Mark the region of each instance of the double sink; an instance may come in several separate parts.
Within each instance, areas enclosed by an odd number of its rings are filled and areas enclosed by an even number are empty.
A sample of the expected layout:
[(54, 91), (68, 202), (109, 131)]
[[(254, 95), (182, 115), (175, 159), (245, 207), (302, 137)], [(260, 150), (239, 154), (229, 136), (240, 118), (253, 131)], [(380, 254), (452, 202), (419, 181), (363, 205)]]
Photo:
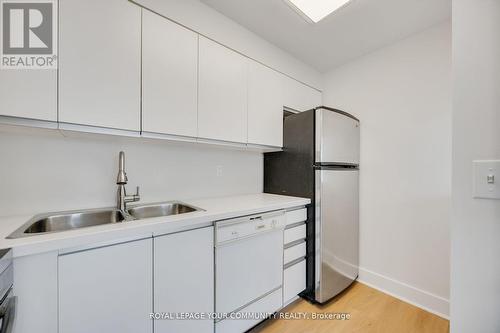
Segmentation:
[(55, 213), (41, 214), (35, 216), (22, 226), (6, 238), (13, 239), (40, 234), (59, 232), (89, 227), (130, 221), (156, 217), (163, 217), (187, 213), (191, 212), (202, 211), (202, 209), (179, 202), (165, 202), (163, 203), (140, 205), (128, 208), (125, 212), (115, 208), (94, 209), (78, 211)]

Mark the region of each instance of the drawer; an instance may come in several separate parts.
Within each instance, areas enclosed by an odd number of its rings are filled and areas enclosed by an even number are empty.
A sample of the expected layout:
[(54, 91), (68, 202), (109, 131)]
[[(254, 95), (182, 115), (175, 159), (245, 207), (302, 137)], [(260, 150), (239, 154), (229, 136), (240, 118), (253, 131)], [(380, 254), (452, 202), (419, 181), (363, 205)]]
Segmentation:
[(306, 221), (307, 219), (307, 212), (306, 208), (302, 208), (304, 209), (299, 209), (291, 211), (287, 211), (286, 214), (286, 225), (291, 225), (300, 222)]
[(284, 235), (284, 244), (287, 244), (301, 239), (305, 239), (306, 237), (306, 224), (302, 224), (302, 225), (288, 229), (285, 230)]
[[(237, 313), (235, 313), (234, 317), (238, 318), (237, 314), (240, 313), (273, 313), (282, 308), (282, 290), (281, 288), (242, 309)], [(227, 333), (244, 332), (259, 323), (261, 319), (234, 319), (228, 318), (215, 323), (215, 333)]]
[(300, 293), (306, 289), (306, 260), (302, 260), (302, 261), (284, 270), (283, 293), (283, 304), (286, 305), (292, 300)]
[(284, 250), (284, 265), (288, 264), (294, 260), (305, 257), (306, 255), (306, 242), (304, 242)]

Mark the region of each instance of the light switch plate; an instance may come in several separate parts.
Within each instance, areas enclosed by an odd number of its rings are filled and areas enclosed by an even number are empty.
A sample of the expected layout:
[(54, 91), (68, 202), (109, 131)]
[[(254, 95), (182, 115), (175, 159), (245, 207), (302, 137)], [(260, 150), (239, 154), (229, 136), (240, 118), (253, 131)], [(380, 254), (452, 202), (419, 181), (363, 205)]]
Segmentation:
[(493, 160), (491, 161), (473, 161), (474, 183), (474, 198), (483, 199), (500, 199), (500, 160)]

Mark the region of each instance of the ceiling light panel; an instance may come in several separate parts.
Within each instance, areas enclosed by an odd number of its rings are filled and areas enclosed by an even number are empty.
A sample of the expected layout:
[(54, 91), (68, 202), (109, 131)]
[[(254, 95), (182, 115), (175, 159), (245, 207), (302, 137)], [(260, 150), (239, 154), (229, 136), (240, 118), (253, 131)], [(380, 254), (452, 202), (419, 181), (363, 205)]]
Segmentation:
[(309, 21), (316, 23), (340, 8), (352, 0), (284, 0), (287, 4), (304, 17)]

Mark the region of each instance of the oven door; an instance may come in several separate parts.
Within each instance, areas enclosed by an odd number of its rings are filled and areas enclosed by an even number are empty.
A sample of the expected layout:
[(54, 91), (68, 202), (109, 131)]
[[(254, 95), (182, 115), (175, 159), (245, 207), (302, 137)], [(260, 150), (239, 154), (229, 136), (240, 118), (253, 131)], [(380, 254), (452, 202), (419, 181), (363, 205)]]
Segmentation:
[(13, 328), (16, 309), (16, 305), (17, 299), (16, 297), (12, 296), (12, 291), (11, 289), (5, 298), (0, 305), (0, 333), (13, 333)]

